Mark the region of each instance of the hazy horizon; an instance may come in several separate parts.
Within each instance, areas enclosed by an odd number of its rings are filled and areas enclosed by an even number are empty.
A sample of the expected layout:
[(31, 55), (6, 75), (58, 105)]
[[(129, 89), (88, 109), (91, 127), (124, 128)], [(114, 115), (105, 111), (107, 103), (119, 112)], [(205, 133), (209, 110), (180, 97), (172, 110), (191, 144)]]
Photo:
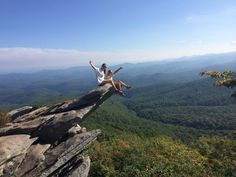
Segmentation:
[[(116, 65), (129, 64), (139, 64), (157, 62), (163, 62), (163, 61), (167, 62), (182, 61), (186, 61), (186, 59), (188, 59), (190, 60), (196, 57), (201, 57), (219, 55), (236, 54), (236, 51), (231, 51), (233, 52), (217, 53), (211, 53), (199, 55), (193, 55), (185, 56), (170, 58), (166, 58), (155, 60), (149, 60), (138, 62), (127, 62), (113, 63), (105, 62), (111, 67), (112, 67)], [(79, 67), (90, 67), (89, 62), (89, 60), (87, 60), (87, 63), (83, 65), (72, 65), (55, 67), (49, 67), (51, 66), (39, 68), (34, 68), (30, 67), (29, 69), (21, 69), (9, 71), (8, 70), (6, 71), (2, 70), (0, 71), (0, 75), (11, 74), (18, 74), (16, 73), (22, 74), (26, 74), (35, 73), (43, 71), (49, 71), (60, 70), (64, 70)], [(95, 60), (92, 62), (97, 66), (99, 67), (103, 62), (103, 61), (98, 62)], [(236, 62), (236, 57), (235, 60)]]

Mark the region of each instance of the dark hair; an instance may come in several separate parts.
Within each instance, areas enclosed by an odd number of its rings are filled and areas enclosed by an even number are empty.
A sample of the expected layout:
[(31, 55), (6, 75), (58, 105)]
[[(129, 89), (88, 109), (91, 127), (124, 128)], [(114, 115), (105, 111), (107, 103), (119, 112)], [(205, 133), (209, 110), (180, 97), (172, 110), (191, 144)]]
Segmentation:
[(107, 67), (106, 64), (107, 63), (103, 63), (101, 67)]
[(104, 69), (103, 72), (104, 70), (104, 74), (106, 74), (106, 67), (107, 69), (106, 63), (103, 63), (101, 67), (105, 68)]

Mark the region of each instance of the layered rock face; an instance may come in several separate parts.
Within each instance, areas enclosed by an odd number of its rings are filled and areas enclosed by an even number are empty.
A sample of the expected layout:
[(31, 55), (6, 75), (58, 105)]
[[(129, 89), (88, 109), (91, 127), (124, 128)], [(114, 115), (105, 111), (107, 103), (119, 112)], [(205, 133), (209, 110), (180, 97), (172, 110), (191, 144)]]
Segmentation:
[(94, 130), (87, 132), (85, 128), (81, 128), (79, 125), (84, 119), (107, 99), (112, 95), (114, 91), (110, 85), (105, 85), (103, 86), (89, 92), (89, 93), (78, 99), (71, 100), (48, 107), (44, 107), (36, 108), (28, 106), (8, 112), (12, 119), (12, 123), (10, 123), (0, 129), (0, 176), (7, 177), (57, 177), (86, 177), (88, 174), (90, 166), (90, 158), (82, 155), (82, 151), (94, 141), (101, 132), (100, 130)]

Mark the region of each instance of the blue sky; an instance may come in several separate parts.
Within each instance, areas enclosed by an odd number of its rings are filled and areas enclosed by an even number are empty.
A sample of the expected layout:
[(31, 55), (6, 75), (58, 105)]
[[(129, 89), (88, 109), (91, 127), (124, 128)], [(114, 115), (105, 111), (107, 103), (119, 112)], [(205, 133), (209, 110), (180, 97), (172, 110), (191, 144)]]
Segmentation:
[(191, 55), (236, 51), (236, 0), (116, 0), (42, 0), (38, 1), (34, 0), (0, 0), (0, 69), (12, 71), (20, 69), (29, 69), (54, 68), (78, 65), (85, 65), (91, 59), (98, 63), (105, 61), (112, 64), (124, 62), (138, 62)]

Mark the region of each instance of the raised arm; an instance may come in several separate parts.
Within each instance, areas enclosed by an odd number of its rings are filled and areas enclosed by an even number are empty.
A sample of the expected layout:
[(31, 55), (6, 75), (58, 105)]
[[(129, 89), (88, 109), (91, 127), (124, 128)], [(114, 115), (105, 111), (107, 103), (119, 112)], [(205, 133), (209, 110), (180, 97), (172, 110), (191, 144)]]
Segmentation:
[(122, 69), (124, 68), (120, 67), (118, 69), (114, 71), (113, 75), (115, 75)]
[(94, 70), (96, 70), (96, 66), (93, 64), (91, 60), (90, 59), (89, 63)]

